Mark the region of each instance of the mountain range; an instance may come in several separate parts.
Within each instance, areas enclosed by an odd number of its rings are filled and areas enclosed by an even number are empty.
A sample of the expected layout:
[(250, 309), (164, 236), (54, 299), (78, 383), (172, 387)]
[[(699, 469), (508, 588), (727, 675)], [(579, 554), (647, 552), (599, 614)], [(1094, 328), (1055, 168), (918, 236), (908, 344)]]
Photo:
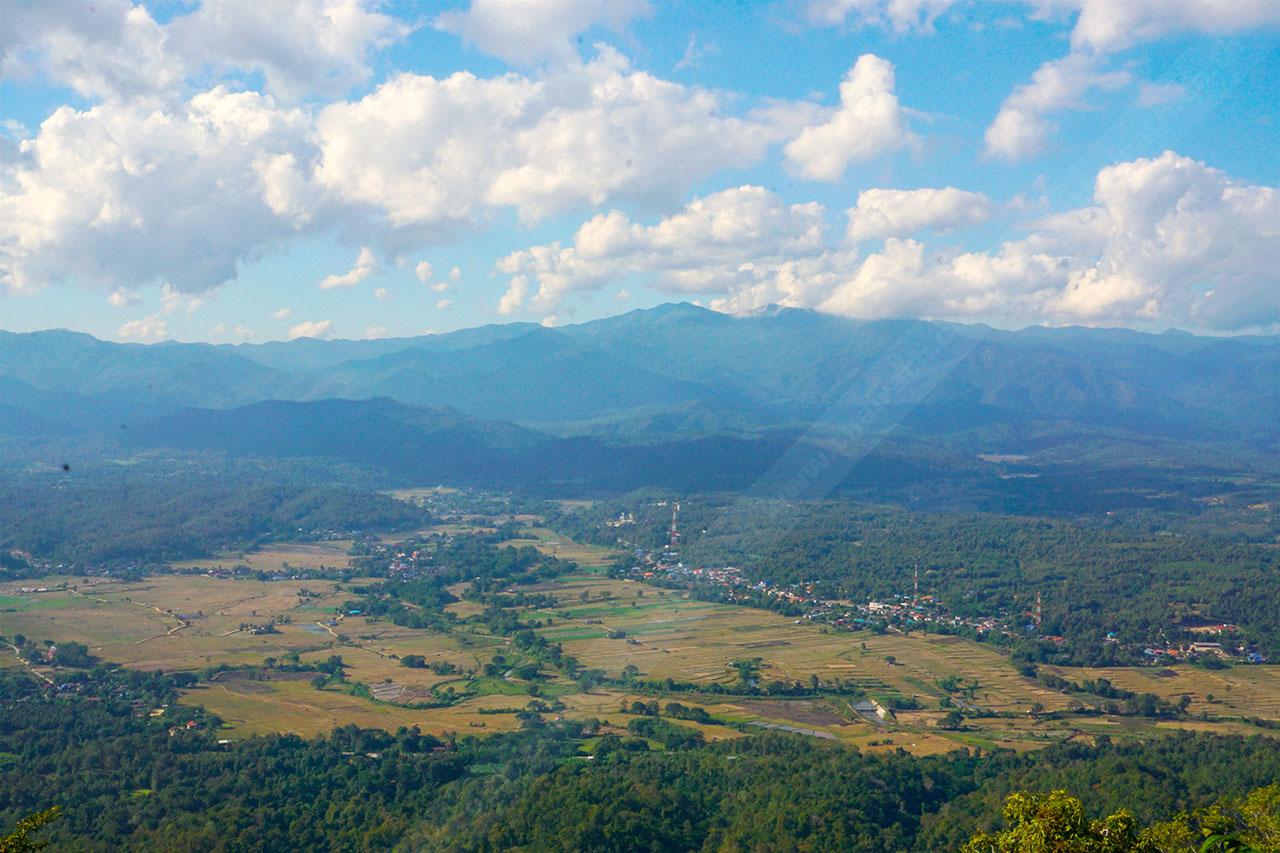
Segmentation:
[(772, 308), (738, 318), (679, 302), (559, 329), (515, 323), (412, 338), (219, 345), (168, 342), (151, 345), (110, 343), (76, 332), (0, 333), (0, 430), (8, 447), (90, 435), (130, 449), (170, 448), (246, 455), (335, 458), (416, 479), (494, 484), (590, 483), (603, 488), (669, 484), (672, 478), (646, 478), (645, 471), (688, 469), (701, 482), (735, 488), (756, 483), (798, 447), (821, 449), (851, 472), (872, 459), (895, 460), (889, 468), (984, 469), (976, 454), (995, 454), (1004, 475), (1026, 458), (1040, 465), (1102, 459), (1113, 465), (1226, 466), (1280, 456), (1280, 336), (1220, 338), (1111, 329), (1034, 327), (1016, 331), (914, 320), (857, 321), (800, 309)]

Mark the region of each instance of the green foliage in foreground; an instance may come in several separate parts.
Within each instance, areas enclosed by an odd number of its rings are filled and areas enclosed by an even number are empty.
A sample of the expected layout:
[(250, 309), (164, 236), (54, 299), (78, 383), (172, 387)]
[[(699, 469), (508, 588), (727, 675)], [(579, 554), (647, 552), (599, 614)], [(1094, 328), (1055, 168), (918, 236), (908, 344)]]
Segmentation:
[(1020, 793), (1009, 796), (1003, 812), (1008, 828), (995, 833), (980, 832), (961, 848), (961, 853), (1218, 853), (1257, 853), (1280, 850), (1280, 783), (1257, 789), (1242, 798), (1227, 798), (1211, 807), (1180, 813), (1173, 819), (1142, 829), (1129, 810), (1122, 809), (1104, 818), (1088, 820), (1082, 801), (1059, 789), (1046, 794)]
[(43, 811), (32, 814), (20, 820), (12, 832), (0, 838), (0, 853), (24, 853), (41, 850), (48, 846), (48, 840), (35, 839), (30, 836), (58, 818), (61, 813), (61, 807), (54, 806)]
[(1011, 795), (1005, 804), (1004, 817), (1010, 828), (996, 833), (979, 833), (961, 849), (961, 853), (1132, 853), (1153, 849), (1140, 843), (1137, 822), (1126, 809), (1100, 819), (1088, 820), (1082, 802), (1059, 789), (1046, 794), (1022, 793)]
[(1160, 851), (1194, 850), (1198, 853), (1252, 853), (1265, 853), (1280, 850), (1280, 782), (1254, 790), (1246, 796), (1238, 798), (1227, 797), (1210, 807), (1181, 812), (1171, 820), (1154, 825), (1143, 833), (1143, 839)]

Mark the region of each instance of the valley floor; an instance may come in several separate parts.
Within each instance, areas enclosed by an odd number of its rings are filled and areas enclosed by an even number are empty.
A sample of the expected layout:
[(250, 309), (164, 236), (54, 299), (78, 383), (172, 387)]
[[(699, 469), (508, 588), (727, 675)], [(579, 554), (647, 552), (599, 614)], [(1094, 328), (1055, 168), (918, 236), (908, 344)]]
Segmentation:
[[(362, 581), (260, 580), (189, 574), (155, 575), (140, 581), (71, 578), (9, 583), (0, 589), (0, 617), (4, 635), (85, 643), (93, 655), (133, 668), (208, 672), (219, 667), (241, 668), (208, 677), (184, 693), (182, 702), (204, 706), (223, 720), (228, 738), (282, 731), (314, 736), (348, 724), (394, 731), (403, 725), (438, 735), (513, 731), (532, 701), (563, 719), (598, 719), (619, 732), (635, 717), (633, 705), (658, 700), (705, 708), (711, 721), (677, 721), (715, 741), (770, 727), (864, 748), (930, 754), (964, 747), (1034, 749), (1066, 740), (1097, 737), (1146, 738), (1181, 729), (1280, 736), (1280, 671), (1269, 665), (1210, 671), (1181, 668), (1047, 669), (1077, 684), (1104, 677), (1119, 688), (1190, 702), (1185, 715), (1167, 720), (1093, 712), (1090, 697), (1059, 692), (1019, 673), (1007, 656), (990, 647), (953, 636), (834, 631), (766, 611), (694, 600), (685, 593), (586, 572), (522, 589), (551, 596), (556, 605), (527, 609), (522, 618), (543, 623), (537, 633), (588, 668), (602, 670), (610, 683), (587, 688), (556, 673), (525, 680), (512, 673), (521, 656), (508, 639), (469, 622), (450, 630), (413, 629), (343, 610)], [(747, 695), (739, 687), (744, 660), (756, 686), (820, 682), (846, 691), (822, 696)], [(344, 661), (344, 682), (317, 688), (308, 672), (288, 672), (278, 664), (291, 659), (305, 667), (334, 656)], [(282, 555), (337, 561), (333, 550), (290, 545), (277, 555), (256, 555), (254, 563), (283, 563)], [(965, 722), (955, 730), (940, 727), (949, 708), (964, 708)], [(484, 675), (484, 664), (498, 654), (511, 666), (503, 673)], [(464, 617), (478, 605), (463, 600), (448, 607)], [(405, 655), (421, 655), (425, 666), (412, 668), (401, 664)], [(24, 666), (17, 656), (5, 654), (0, 666)], [(34, 671), (51, 674), (37, 661)]]

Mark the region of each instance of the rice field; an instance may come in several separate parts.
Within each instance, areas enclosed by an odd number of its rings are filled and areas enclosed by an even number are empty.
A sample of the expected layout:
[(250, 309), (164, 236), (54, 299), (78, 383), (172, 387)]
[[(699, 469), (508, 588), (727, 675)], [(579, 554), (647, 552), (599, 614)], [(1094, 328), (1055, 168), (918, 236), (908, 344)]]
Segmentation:
[[(836, 632), (766, 611), (692, 600), (677, 592), (663, 591), (632, 582), (585, 579), (543, 587), (557, 596), (559, 607), (542, 613), (553, 622), (540, 632), (586, 665), (618, 676), (627, 665), (638, 667), (641, 678), (731, 684), (739, 678), (733, 662), (758, 658), (759, 681), (808, 682), (813, 675), (826, 682), (844, 681), (882, 698), (911, 697), (933, 708), (946, 693), (937, 683), (950, 677), (977, 684), (973, 700), (992, 711), (1025, 711), (1038, 702), (1048, 711), (1065, 708), (1069, 699), (1019, 674), (1006, 657), (989, 648), (957, 638), (940, 636)], [(608, 634), (621, 631), (626, 637), (612, 640)]]
[(514, 714), (478, 714), (480, 709), (509, 707), (513, 704), (511, 697), (496, 695), (477, 697), (463, 705), (437, 709), (419, 709), (372, 701), (332, 689), (316, 690), (306, 681), (215, 683), (184, 692), (184, 701), (203, 706), (223, 719), (231, 735), (241, 737), (267, 733), (286, 732), (306, 736), (326, 734), (335, 727), (351, 724), (394, 731), (401, 726), (419, 726), (422, 731), (438, 735), (453, 733), (461, 735), (506, 731), (519, 727)]
[(230, 569), (239, 565), (244, 565), (256, 570), (274, 573), (297, 569), (348, 568), (352, 562), (349, 553), (353, 543), (349, 540), (336, 540), (321, 542), (277, 542), (256, 550), (245, 552), (227, 552), (208, 558), (195, 559), (174, 563), (173, 568), (180, 570), (196, 568)]
[[(142, 669), (185, 670), (220, 664), (260, 663), (266, 657), (330, 646), (336, 639), (313, 623), (332, 618), (335, 609), (348, 594), (335, 590), (333, 584), (318, 582), (271, 582), (191, 576), (161, 575), (138, 582), (110, 582), (82, 585), (72, 579), (75, 589), (23, 596), (35, 606), (0, 612), (0, 634), (21, 634), (36, 639), (71, 640), (84, 643), (98, 658)], [(254, 635), (239, 628), (243, 624), (264, 624), (280, 618), (291, 620), (276, 627), (279, 633)], [(299, 595), (304, 590), (319, 597)]]
[(575, 562), (584, 569), (597, 569), (609, 566), (623, 553), (619, 550), (596, 545), (577, 543), (546, 528), (530, 527), (521, 531), (526, 538), (511, 540), (506, 543), (514, 546), (531, 545), (543, 553)]
[(1055, 672), (1076, 682), (1105, 678), (1117, 687), (1139, 693), (1152, 693), (1173, 702), (1184, 694), (1191, 697), (1190, 713), (1194, 715), (1203, 712), (1218, 716), (1235, 715), (1280, 720), (1280, 669), (1274, 666), (1239, 666), (1221, 670), (1207, 670), (1183, 665), (1169, 668), (1050, 668)]
[[(686, 593), (585, 573), (526, 589), (554, 595), (557, 605), (525, 614), (544, 623), (539, 632), (587, 667), (618, 676), (631, 665), (644, 680), (733, 685), (740, 677), (734, 662), (754, 661), (758, 684), (819, 681), (855, 686), (881, 702), (913, 698), (920, 706), (884, 723), (867, 718), (845, 696), (786, 698), (671, 693), (657, 699), (704, 707), (717, 721), (708, 725), (679, 720), (711, 741), (769, 729), (796, 732), (870, 750), (904, 748), (921, 755), (964, 747), (1034, 749), (1067, 739), (1090, 740), (1099, 733), (1145, 739), (1188, 728), (1237, 733), (1260, 733), (1247, 718), (1280, 719), (1280, 670), (1262, 665), (1217, 671), (1143, 668), (1082, 669), (1046, 668), (1076, 682), (1104, 677), (1120, 688), (1176, 699), (1190, 694), (1192, 718), (1171, 721), (1071, 715), (1056, 719), (1029, 711), (1064, 711), (1071, 699), (1021, 675), (997, 649), (948, 636), (837, 632), (767, 611), (691, 600)], [(338, 616), (338, 609), (353, 593), (330, 581), (264, 581), (163, 574), (135, 582), (71, 578), (43, 580), (49, 592), (19, 593), (19, 582), (0, 586), (0, 635), (84, 642), (100, 658), (140, 669), (199, 670), (218, 664), (261, 666), (265, 658), (297, 654), (303, 663), (341, 655), (349, 685), (373, 686), (380, 702), (335, 686), (318, 691), (304, 673), (281, 681), (231, 677), (187, 690), (183, 701), (203, 705), (224, 719), (233, 737), (276, 731), (312, 735), (349, 723), (392, 730), (404, 724), (434, 733), (483, 734), (517, 727), (515, 712), (530, 702), (532, 685), (509, 677), (479, 677), (496, 652), (518, 660), (507, 638), (491, 636), (478, 624), (447, 631), (412, 629), (361, 616)], [(655, 699), (607, 687), (584, 692), (574, 683), (555, 675), (539, 684), (542, 698), (558, 697), (565, 707), (551, 716), (605, 721), (609, 730), (623, 731), (631, 717), (621, 704)], [(967, 686), (970, 702), (996, 715), (969, 719), (959, 733), (938, 729), (947, 679)], [(449, 687), (468, 697), (448, 708), (409, 707)], [(401, 665), (408, 654), (454, 665), (452, 675)], [(240, 626), (276, 622), (276, 633), (252, 634)], [(463, 602), (448, 606), (462, 618), (479, 605)], [(22, 665), (5, 647), (0, 666)], [(1219, 720), (1195, 720), (1202, 710)]]

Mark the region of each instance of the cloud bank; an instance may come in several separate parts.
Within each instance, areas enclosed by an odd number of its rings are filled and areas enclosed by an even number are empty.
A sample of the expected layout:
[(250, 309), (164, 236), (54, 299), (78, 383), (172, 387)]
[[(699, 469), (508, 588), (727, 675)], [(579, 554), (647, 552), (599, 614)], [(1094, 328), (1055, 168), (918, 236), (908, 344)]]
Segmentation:
[[(984, 195), (953, 189), (865, 190), (847, 213), (849, 224), (844, 240), (833, 242), (823, 228), (824, 212), (820, 205), (787, 205), (769, 190), (748, 185), (693, 201), (684, 211), (649, 225), (634, 223), (618, 211), (592, 218), (580, 227), (571, 245), (549, 244), (515, 252), (500, 260), (495, 269), (511, 278), (503, 308), (554, 312), (572, 294), (603, 289), (628, 276), (639, 276), (661, 291), (711, 296), (722, 311), (747, 311), (774, 302), (864, 318), (906, 316), (1019, 323), (1037, 322), (1178, 325), (1222, 331), (1280, 324), (1280, 193), (1276, 188), (1246, 184), (1192, 159), (1167, 151), (1159, 157), (1122, 162), (1102, 169), (1095, 179), (1094, 204), (1045, 217), (1027, 226), (1027, 235), (987, 252), (967, 252), (946, 244), (929, 245), (913, 235), (925, 230), (944, 232), (985, 222), (997, 208)], [(857, 244), (882, 241), (875, 251), (861, 255)]]

